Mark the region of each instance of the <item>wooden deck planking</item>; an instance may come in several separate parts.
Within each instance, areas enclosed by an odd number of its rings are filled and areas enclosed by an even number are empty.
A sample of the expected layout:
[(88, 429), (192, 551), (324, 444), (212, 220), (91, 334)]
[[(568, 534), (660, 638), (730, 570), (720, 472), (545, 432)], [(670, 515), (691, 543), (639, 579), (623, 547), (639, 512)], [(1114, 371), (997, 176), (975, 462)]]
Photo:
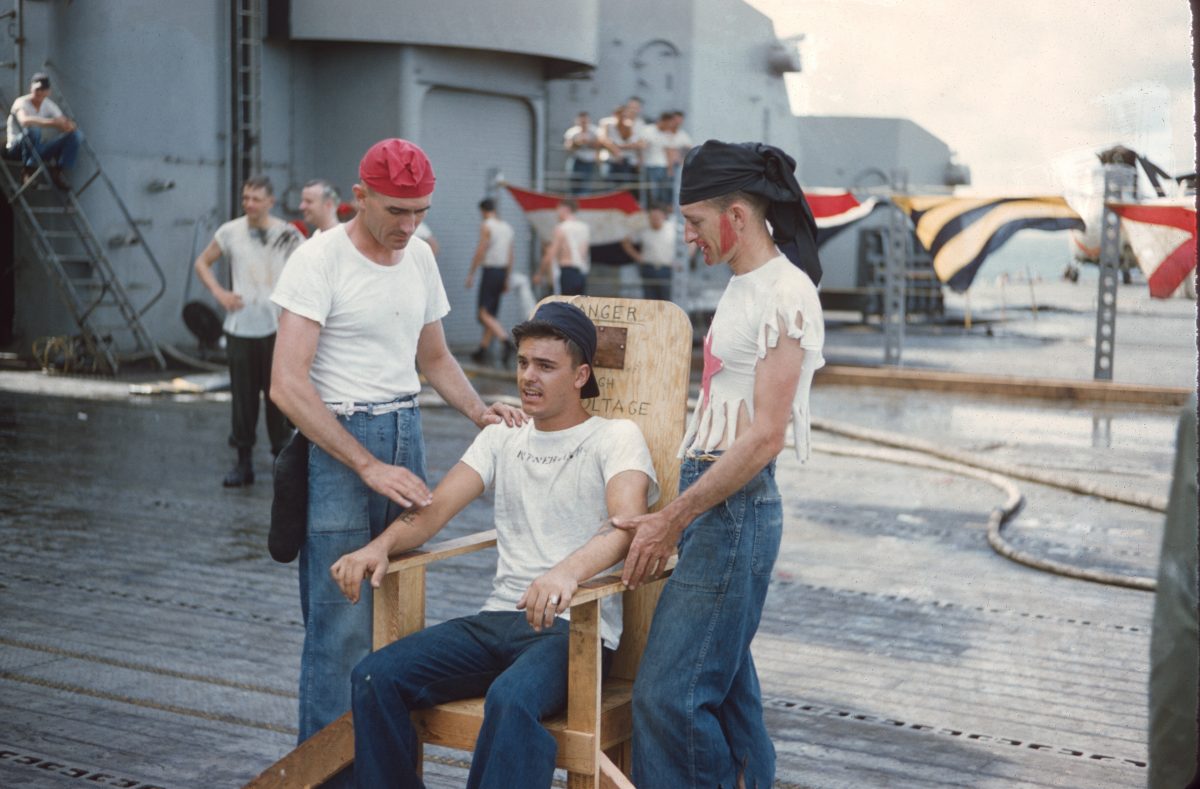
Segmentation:
[[(990, 486), (948, 475), (820, 455), (802, 469), (784, 457), (778, 471), (788, 508), (784, 545), (755, 647), (769, 725), (779, 753), (779, 786), (1037, 786), (1097, 789), (1141, 785), (1146, 770), (1112, 761), (1144, 759), (1144, 689), (1152, 596), (1040, 574), (998, 558), (982, 540), (982, 521), (1001, 493)], [(26, 398), (0, 394), (0, 462), (18, 478), (0, 497), (0, 536), (7, 549), (0, 571), (0, 670), (20, 679), (0, 678), (0, 748), (119, 774), (167, 787), (236, 786), (288, 749), (293, 741), (295, 680), (301, 636), (294, 566), (274, 565), (263, 553), (269, 470), (248, 491), (220, 491), (227, 405), (162, 403), (151, 408)], [(1143, 571), (1156, 561), (1155, 517), (1024, 485), (1037, 522), (1013, 524), (1017, 538), (1075, 556)], [(438, 565), (430, 574), (431, 621), (473, 611), (487, 594), (495, 553), (485, 552)], [(175, 451), (160, 448), (114, 471), (89, 428), (111, 422), (132, 435), (204, 437)], [(446, 469), (466, 445), (470, 427), (457, 415), (427, 410), (425, 424), (431, 468)], [(0, 786), (72, 786), (78, 781), (0, 759)], [(435, 754), (429, 765), (430, 787), (462, 786), (461, 756)], [(447, 538), (490, 526), (490, 500), (476, 504), (446, 531)], [(1028, 743), (1082, 752), (1082, 757), (1028, 748)], [(67, 436), (51, 449), (40, 438), (58, 430)], [(239, 690), (214, 683), (228, 679), (267, 691)], [(967, 737), (1019, 739), (1021, 747)], [(80, 409), (90, 414), (82, 428), (74, 416)], [(61, 469), (71, 468), (65, 495)], [(175, 712), (140, 705), (175, 705)]]

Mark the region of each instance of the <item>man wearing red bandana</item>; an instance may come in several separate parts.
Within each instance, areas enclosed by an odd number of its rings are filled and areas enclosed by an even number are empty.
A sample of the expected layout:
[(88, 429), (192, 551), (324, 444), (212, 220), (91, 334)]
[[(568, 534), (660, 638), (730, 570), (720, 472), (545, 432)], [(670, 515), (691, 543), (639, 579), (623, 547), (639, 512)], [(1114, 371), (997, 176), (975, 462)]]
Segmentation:
[(282, 308), (270, 396), (312, 444), (309, 452), (307, 530), (300, 552), (300, 599), (305, 628), (300, 684), (300, 742), (350, 709), (350, 671), (371, 649), (372, 606), (351, 606), (329, 574), (329, 567), (342, 555), (368, 544), (406, 509), (428, 506), (433, 498), (425, 482), (425, 455), (416, 397), (420, 389), (417, 367), (444, 400), (481, 427), (496, 423), (520, 424), (524, 415), (509, 406), (484, 404), (447, 348), (442, 323), (450, 308), (432, 250), (414, 234), (431, 205), (436, 180), (429, 160), (419, 146), (401, 139), (386, 139), (371, 147), (361, 161), (358, 182), (353, 188), (357, 217), (305, 243), (288, 262), (271, 299)]

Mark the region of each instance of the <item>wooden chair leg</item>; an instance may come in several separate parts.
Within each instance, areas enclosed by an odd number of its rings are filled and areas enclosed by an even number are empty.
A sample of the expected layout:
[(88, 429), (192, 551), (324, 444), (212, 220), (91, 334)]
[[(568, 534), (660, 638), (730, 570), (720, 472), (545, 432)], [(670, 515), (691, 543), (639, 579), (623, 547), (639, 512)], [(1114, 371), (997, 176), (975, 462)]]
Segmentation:
[(598, 762), (599, 768), (599, 789), (636, 789), (623, 772), (605, 752), (600, 754)]

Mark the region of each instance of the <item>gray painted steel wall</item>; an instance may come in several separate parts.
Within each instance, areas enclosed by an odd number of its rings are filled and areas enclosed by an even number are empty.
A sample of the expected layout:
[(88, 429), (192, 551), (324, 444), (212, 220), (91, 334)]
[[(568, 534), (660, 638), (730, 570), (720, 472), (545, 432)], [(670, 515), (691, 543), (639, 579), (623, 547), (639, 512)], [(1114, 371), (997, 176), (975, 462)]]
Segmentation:
[[(189, 255), (195, 218), (223, 210), (226, 112), (225, 67), (226, 15), (218, 2), (164, 4), (150, 0), (115, 0), (104, 3), (25, 3), (25, 77), (50, 64), (55, 98), (65, 96), (90, 143), (98, 150), (106, 168), (168, 275), (167, 295), (145, 316), (153, 334), (163, 340), (182, 342), (188, 337), (179, 318), (185, 274), (190, 271)], [(26, 346), (40, 335), (73, 333), (75, 328), (39, 263), (18, 245), (16, 329)], [(124, 228), (94, 189), (81, 199), (100, 238), (106, 240)], [(138, 251), (120, 247), (109, 250), (115, 268), (134, 277), (132, 296), (137, 303), (148, 293), (149, 279), (134, 273), (142, 270)], [(174, 181), (174, 189), (155, 193), (146, 188), (153, 180)]]
[(631, 95), (642, 96), (646, 118), (655, 118), (662, 110), (681, 109), (687, 113), (685, 128), (697, 143), (713, 138), (739, 141), (757, 139), (778, 145), (800, 160), (799, 141), (783, 78), (768, 69), (768, 53), (777, 40), (770, 20), (739, 0), (605, 0), (599, 20), (598, 66), (586, 79), (557, 81), (550, 84), (547, 138), (549, 170), (562, 170), (566, 159), (561, 138), (579, 110), (587, 109), (595, 120), (607, 114)]
[(891, 118), (825, 116), (802, 116), (794, 121), (801, 145), (809, 154), (799, 168), (802, 183), (809, 186), (844, 187), (876, 186), (881, 184), (880, 172), (884, 179), (897, 167), (907, 168), (910, 190), (923, 193), (948, 193), (951, 189), (945, 185), (946, 168), (951, 159), (951, 150), (947, 144), (930, 132), (909, 119)]
[[(465, 2), (447, 2), (419, 7), (427, 33), (459, 27), (459, 38), (439, 38), (452, 47), (413, 46), (392, 43), (365, 43), (344, 28), (304, 29), (306, 40), (264, 42), (262, 78), (263, 168), (276, 184), (278, 215), (295, 219), (301, 184), (317, 176), (332, 180), (348, 198), (361, 155), (371, 143), (388, 136), (405, 136), (424, 144), (422, 114), (429, 91), (453, 89), (467, 92), (461, 132), (453, 144), (479, 164), (478, 178), (447, 178), (436, 193), (435, 231), (450, 231), (446, 279), (456, 305), (447, 323), (448, 336), (461, 342), (477, 339), (473, 303), (464, 303), (461, 284), (470, 255), (456, 242), (452, 227), (476, 229), (485, 168), (501, 165), (513, 181), (527, 184), (535, 180), (545, 107), (546, 74), (570, 62), (586, 62), (595, 48), (595, 2), (584, 2), (571, 14), (571, 32), (513, 24), (514, 12), (564, 25), (567, 14), (552, 0), (523, 0), (515, 10), (506, 4), (503, 24)], [(26, 77), (48, 60), (55, 66), (56, 92), (64, 91), (77, 118), (168, 273), (167, 296), (145, 317), (154, 338), (189, 348), (195, 345), (179, 317), (192, 263), (197, 220), (203, 219), (198, 246), (206, 244), (216, 223), (240, 212), (228, 199), (229, 55), (227, 1), (164, 4), (153, 0), (110, 0), (104, 3), (26, 3)], [(15, 328), (26, 348), (38, 336), (73, 333), (74, 327), (39, 264), (19, 248)], [(528, 126), (515, 130), (489, 127), (489, 109), (497, 96), (521, 104)], [(324, 10), (330, 20), (348, 20), (380, 12), (381, 2), (360, 0)], [(114, 217), (88, 195), (84, 201), (102, 239), (118, 231)], [(148, 288), (127, 248), (113, 250), (114, 264), (132, 277), (135, 294)], [(485, 31), (493, 35), (498, 26), (506, 31), (504, 51), (482, 51)], [(311, 5), (296, 1), (293, 22), (306, 23)], [(153, 180), (174, 181), (172, 190), (154, 193), (145, 188)], [(435, 156), (434, 168), (455, 166), (446, 155)], [(507, 218), (522, 221), (514, 205), (506, 207)], [(380, 25), (372, 26), (373, 36), (390, 41)], [(359, 40), (316, 40), (336, 35)], [(193, 281), (191, 296), (205, 292)], [(400, 19), (387, 3), (391, 21)]]
[[(448, 291), (461, 290), (487, 167), (499, 166), (513, 183), (539, 185), (543, 168), (562, 169), (561, 135), (581, 105), (602, 116), (634, 92), (645, 96), (647, 115), (674, 107), (689, 112), (686, 127), (695, 139), (766, 137), (801, 159), (782, 78), (768, 69), (768, 53), (776, 38), (767, 19), (738, 0), (578, 0), (521, 0), (491, 5), (462, 0), (422, 4), (389, 0), (348, 0), (334, 4), (292, 0), (290, 40), (268, 40), (263, 47), (262, 102), (264, 171), (276, 182), (278, 214), (294, 219), (301, 185), (315, 176), (331, 179), (348, 197), (362, 152), (380, 137), (406, 136), (430, 147), (447, 177), (436, 194), (433, 228), (449, 242), (442, 256)], [(230, 92), (228, 0), (164, 3), (153, 0), (107, 0), (103, 3), (26, 2), (26, 77), (49, 59), (75, 114), (168, 273), (167, 295), (146, 317), (153, 337), (188, 348), (193, 344), (179, 317), (193, 256), (197, 222), (202, 222), (201, 247), (208, 241), (214, 224), (237, 214), (228, 181)], [(17, 269), (18, 309), (15, 326), (26, 346), (36, 337), (75, 330), (39, 265), (25, 254)], [(425, 118), (430, 96), (444, 90), (458, 91), (456, 134), (427, 139), (440, 120)], [(473, 299), (459, 292), (446, 331), (457, 345), (477, 338)], [(88, 196), (85, 205), (103, 239), (118, 232), (116, 219)], [(597, 66), (590, 80), (547, 79), (592, 64)], [(118, 269), (135, 270), (131, 250), (117, 247), (112, 254)], [(523, 267), (532, 255), (526, 234), (519, 232)], [(501, 202), (509, 221), (524, 222), (514, 204)], [(174, 188), (156, 193), (146, 188), (151, 181), (172, 181)], [(508, 120), (496, 119), (519, 105), (522, 109)], [(464, 175), (465, 161), (479, 172)]]
[(414, 44), (429, 47), (450, 47), (514, 53), (561, 60), (568, 66), (589, 66), (595, 64), (598, 0), (573, 0), (566, 2), (551, 0), (509, 0), (487, 3), (476, 0), (441, 0), (421, 4), (397, 2), (393, 0), (359, 0), (331, 3), (326, 0), (291, 0), (291, 35), (294, 40), (325, 40)]

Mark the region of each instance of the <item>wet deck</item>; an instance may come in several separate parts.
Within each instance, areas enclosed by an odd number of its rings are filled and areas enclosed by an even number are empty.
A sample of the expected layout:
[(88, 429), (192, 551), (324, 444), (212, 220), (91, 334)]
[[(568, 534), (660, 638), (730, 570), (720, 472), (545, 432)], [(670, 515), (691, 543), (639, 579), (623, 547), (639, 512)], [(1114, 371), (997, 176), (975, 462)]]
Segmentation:
[[(300, 627), (294, 565), (274, 565), (264, 552), (270, 476), (264, 449), (258, 459), (259, 485), (229, 492), (218, 486), (231, 454), (224, 444), (228, 405), (213, 400), (139, 402), (46, 398), (0, 391), (0, 541), (0, 787), (234, 787), (254, 776), (294, 743)], [(1145, 694), (1152, 595), (1053, 576), (1010, 563), (986, 547), (983, 529), (989, 510), (1003, 500), (1000, 490), (961, 476), (821, 453), (805, 468), (784, 457), (779, 472), (788, 508), (784, 544), (755, 648), (782, 787), (1133, 787), (1145, 784)], [(1110, 447), (1092, 445), (1093, 412), (865, 390), (818, 388), (813, 410), (823, 416), (930, 437), (989, 456), (1081, 473), (1160, 495), (1166, 490), (1174, 415), (1169, 412), (1110, 412)], [(1014, 542), (1034, 553), (1132, 574), (1154, 575), (1161, 515), (1021, 483), (1028, 504), (1011, 529)], [(467, 613), (484, 597), (491, 556), (460, 559), (431, 576), (432, 619)], [(427, 409), (424, 416), (432, 476), (440, 477), (471, 439), (470, 425), (447, 410)], [(438, 751), (429, 761), (430, 787), (462, 786), (462, 757)], [(449, 529), (463, 534), (488, 524), (491, 505), (478, 501)]]

